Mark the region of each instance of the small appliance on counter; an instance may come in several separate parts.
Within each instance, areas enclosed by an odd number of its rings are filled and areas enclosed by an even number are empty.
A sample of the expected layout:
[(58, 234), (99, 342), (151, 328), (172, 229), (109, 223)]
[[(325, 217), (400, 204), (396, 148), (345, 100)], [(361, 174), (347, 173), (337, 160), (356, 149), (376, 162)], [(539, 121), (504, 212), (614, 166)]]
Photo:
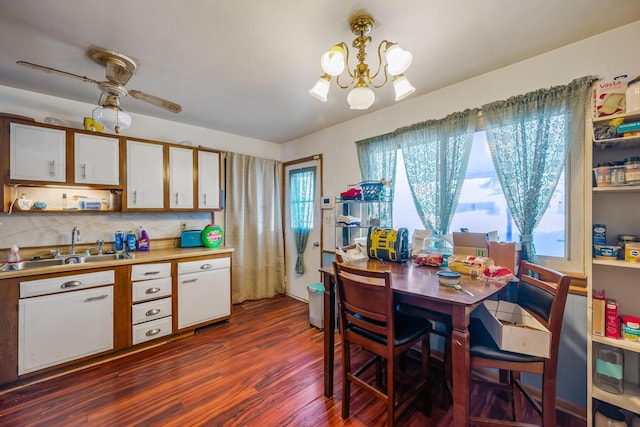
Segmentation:
[(202, 230), (184, 230), (181, 234), (180, 243), (180, 247), (184, 248), (189, 247), (203, 247), (204, 245), (202, 239)]

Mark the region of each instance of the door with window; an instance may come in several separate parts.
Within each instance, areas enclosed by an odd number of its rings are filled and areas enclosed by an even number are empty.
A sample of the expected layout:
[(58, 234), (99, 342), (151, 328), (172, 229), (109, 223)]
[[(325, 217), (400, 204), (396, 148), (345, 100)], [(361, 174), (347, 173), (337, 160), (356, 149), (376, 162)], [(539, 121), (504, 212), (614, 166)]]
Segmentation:
[(322, 248), (321, 239), (322, 233), (321, 229), (322, 219), (320, 207), (321, 187), (321, 157), (317, 155), (309, 158), (284, 163), (285, 185), (285, 233), (286, 277), (286, 293), (295, 298), (308, 301), (308, 292), (305, 286), (320, 281), (319, 269), (321, 265)]

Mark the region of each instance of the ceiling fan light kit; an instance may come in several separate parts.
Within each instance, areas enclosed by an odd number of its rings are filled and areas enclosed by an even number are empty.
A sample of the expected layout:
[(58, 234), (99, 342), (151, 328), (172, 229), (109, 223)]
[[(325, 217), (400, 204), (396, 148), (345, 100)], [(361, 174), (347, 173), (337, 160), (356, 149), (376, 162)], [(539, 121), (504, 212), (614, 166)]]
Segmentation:
[[(343, 89), (353, 88), (348, 95), (347, 100), (351, 109), (367, 109), (375, 102), (375, 94), (372, 88), (382, 88), (392, 77), (396, 101), (402, 100), (413, 93), (415, 89), (403, 74), (411, 64), (412, 58), (411, 53), (402, 49), (395, 43), (384, 40), (378, 45), (378, 61), (377, 70), (372, 75), (369, 65), (365, 62), (367, 46), (371, 43), (371, 37), (367, 35), (374, 29), (374, 19), (369, 15), (363, 14), (353, 18), (350, 25), (353, 33), (357, 36), (351, 44), (357, 51), (357, 63), (352, 71), (349, 67), (349, 49), (346, 43), (342, 42), (334, 46), (321, 56), (321, 66), (324, 73), (308, 93), (326, 103), (331, 80), (334, 76), (337, 86)], [(346, 84), (342, 84), (339, 79), (346, 67), (350, 82)], [(377, 85), (374, 81), (381, 72), (384, 77), (383, 82)]]
[(92, 111), (92, 119), (109, 129), (117, 133), (130, 127), (132, 122), (131, 116), (120, 108), (119, 98), (129, 95), (133, 98), (149, 103), (175, 113), (181, 112), (182, 108), (179, 104), (136, 90), (128, 90), (125, 86), (137, 69), (135, 61), (127, 56), (111, 50), (98, 48), (91, 48), (87, 53), (90, 58), (105, 68), (107, 81), (97, 81), (88, 77), (24, 61), (17, 61), (17, 64), (49, 73), (77, 79), (97, 85), (102, 93), (97, 107)]

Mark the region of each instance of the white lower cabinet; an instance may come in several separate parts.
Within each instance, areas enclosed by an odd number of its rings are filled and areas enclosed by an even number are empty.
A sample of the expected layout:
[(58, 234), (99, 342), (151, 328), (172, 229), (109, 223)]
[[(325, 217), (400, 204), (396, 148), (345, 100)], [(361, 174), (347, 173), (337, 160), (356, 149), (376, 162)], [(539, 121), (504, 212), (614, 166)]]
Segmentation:
[(231, 288), (230, 257), (222, 257), (203, 260), (183, 262), (178, 262), (178, 328), (180, 329), (222, 318), (231, 314)]
[[(18, 305), (19, 314), (18, 353), (18, 375), (24, 374), (113, 349), (114, 275), (112, 271), (20, 282), (21, 298)], [(102, 286), (108, 281), (109, 286)], [(105, 280), (94, 280), (99, 277)]]
[(141, 264), (133, 266), (131, 275), (132, 285), (132, 344), (134, 345), (172, 334), (172, 300), (171, 296), (172, 284), (170, 263), (160, 263), (158, 264)]

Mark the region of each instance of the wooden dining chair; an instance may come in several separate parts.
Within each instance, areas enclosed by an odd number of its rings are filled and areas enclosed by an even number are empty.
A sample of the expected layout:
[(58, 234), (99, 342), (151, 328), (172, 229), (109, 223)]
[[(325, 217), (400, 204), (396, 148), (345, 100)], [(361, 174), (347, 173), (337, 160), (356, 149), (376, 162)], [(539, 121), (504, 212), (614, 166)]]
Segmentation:
[[(525, 309), (551, 332), (550, 357), (546, 358), (500, 350), (480, 320), (473, 317), (470, 327), (470, 362), (471, 370), (478, 368), (492, 368), (500, 370), (503, 383), (477, 379), (472, 374), (472, 381), (505, 389), (510, 392), (513, 421), (508, 421), (471, 417), (471, 425), (492, 426), (514, 425), (518, 426), (531, 425), (522, 422), (522, 397), (523, 395), (542, 417), (542, 426), (547, 427), (556, 426), (556, 386), (558, 357), (563, 316), (571, 278), (561, 273), (529, 262), (521, 262), (519, 270), (519, 279), (515, 293), (515, 302)], [(520, 372), (530, 372), (542, 375), (541, 404), (531, 396), (520, 381)]]
[[(354, 384), (373, 395), (387, 405), (387, 426), (393, 426), (397, 417), (415, 397), (422, 396), (425, 414), (430, 412), (429, 386), (430, 352), (429, 334), (432, 324), (426, 319), (406, 314), (397, 310), (394, 302), (390, 271), (378, 272), (361, 269), (334, 262), (334, 266), (340, 318), (343, 350), (343, 371), (342, 418), (348, 418), (350, 411), (350, 385)], [(399, 358), (417, 342), (421, 342), (421, 369), (417, 375), (405, 372), (400, 369)], [(357, 367), (352, 367), (351, 344), (361, 347), (373, 356)], [(398, 392), (401, 378), (411, 385), (403, 388), (403, 393)], [(375, 366), (375, 382), (373, 382), (369, 370)], [(382, 372), (386, 372), (386, 378), (382, 377)]]

